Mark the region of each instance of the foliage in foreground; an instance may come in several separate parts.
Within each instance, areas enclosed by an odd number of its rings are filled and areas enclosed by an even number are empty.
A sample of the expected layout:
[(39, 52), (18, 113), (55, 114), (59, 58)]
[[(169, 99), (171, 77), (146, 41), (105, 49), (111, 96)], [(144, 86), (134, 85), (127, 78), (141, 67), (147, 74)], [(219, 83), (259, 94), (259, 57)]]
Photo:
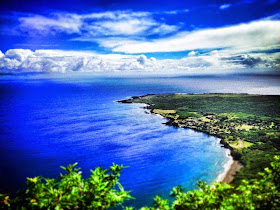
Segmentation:
[[(120, 205), (126, 200), (132, 198), (127, 191), (124, 190), (118, 181), (119, 180), (120, 172), (123, 167), (118, 165), (112, 165), (108, 171), (101, 168), (96, 168), (87, 180), (83, 180), (79, 169), (74, 168), (76, 164), (63, 168), (68, 172), (60, 177), (60, 179), (51, 179), (39, 177), (31, 178), (27, 178), (27, 188), (17, 197), (13, 199), (6, 195), (0, 194), (0, 208), (13, 209), (81, 209), (106, 209)], [(140, 208), (143, 210), (165, 210), (174, 209), (178, 210), (191, 209), (280, 209), (280, 156), (276, 156), (270, 167), (265, 169), (264, 172), (260, 173), (261, 178), (252, 180), (243, 180), (239, 186), (232, 186), (228, 184), (216, 183), (213, 185), (208, 185), (203, 182), (198, 182), (199, 189), (185, 192), (180, 185), (172, 189), (171, 196), (176, 198), (170, 206), (169, 201), (157, 196), (154, 199), (154, 206)], [(132, 210), (134, 207), (130, 207), (126, 210)], [(118, 190), (114, 187), (118, 185)]]
[(133, 198), (129, 194), (129, 192), (124, 190), (122, 186), (119, 182), (120, 173), (123, 166), (114, 164), (108, 169), (103, 169), (99, 167), (94, 170), (91, 170), (91, 176), (87, 179), (83, 179), (79, 168), (74, 167), (78, 164), (76, 163), (67, 167), (61, 167), (68, 173), (64, 174), (61, 174), (59, 179), (54, 179), (39, 177), (27, 178), (27, 185), (25, 190), (19, 193), (19, 194), (16, 198), (12, 199), (7, 195), (0, 194), (0, 208), (15, 209), (106, 209), (122, 204), (125, 200)]
[(280, 209), (280, 157), (276, 155), (274, 162), (271, 163), (271, 168), (266, 168), (260, 175), (262, 178), (258, 180), (242, 180), (241, 184), (237, 187), (222, 183), (216, 183), (213, 185), (208, 185), (202, 181), (198, 182), (198, 190), (194, 190), (187, 192), (183, 192), (183, 189), (179, 186), (172, 189), (171, 196), (175, 196), (175, 200), (170, 208), (168, 201), (157, 196), (154, 200), (154, 207), (145, 207), (141, 210), (149, 210), (162, 209), (166, 210), (173, 209), (179, 210), (190, 209)]

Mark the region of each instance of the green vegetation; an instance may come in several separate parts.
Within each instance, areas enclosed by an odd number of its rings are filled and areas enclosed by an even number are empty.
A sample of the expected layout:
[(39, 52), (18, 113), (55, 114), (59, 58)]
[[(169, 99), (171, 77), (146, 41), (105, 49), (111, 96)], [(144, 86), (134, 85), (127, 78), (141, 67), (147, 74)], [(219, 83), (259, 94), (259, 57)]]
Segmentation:
[(68, 173), (64, 174), (61, 174), (58, 179), (54, 179), (39, 177), (27, 178), (26, 189), (20, 192), (17, 197), (11, 199), (9, 195), (0, 194), (0, 209), (76, 209), (107, 209), (122, 204), (124, 201), (132, 198), (128, 192), (124, 190), (122, 186), (119, 182), (120, 173), (123, 167), (122, 165), (117, 165), (113, 164), (110, 168), (105, 170), (99, 167), (92, 171), (91, 176), (87, 179), (83, 179), (79, 168), (74, 167), (78, 164), (74, 164), (67, 167), (61, 167)]
[[(132, 198), (129, 193), (123, 190), (118, 180), (122, 166), (114, 165), (108, 170), (97, 168), (87, 180), (82, 179), (80, 170), (74, 168), (76, 164), (64, 168), (68, 174), (61, 175), (58, 180), (39, 177), (31, 178), (27, 178), (27, 187), (14, 200), (7, 195), (0, 194), (0, 208), (3, 209), (106, 209), (120, 205), (126, 200)], [(223, 183), (216, 183), (212, 185), (208, 185), (203, 182), (197, 182), (198, 189), (187, 192), (180, 186), (173, 188), (171, 194), (175, 199), (170, 206), (169, 201), (157, 196), (154, 199), (154, 207), (142, 207), (141, 210), (167, 210), (172, 209), (176, 210), (193, 209), (279, 209), (280, 205), (280, 156), (276, 156), (274, 162), (272, 162), (270, 168), (266, 168), (260, 175), (261, 179), (243, 180), (238, 187)], [(133, 210), (133, 207), (122, 207), (127, 210)], [(118, 185), (119, 190), (115, 190), (115, 185)]]
[[(174, 187), (170, 195), (174, 197), (173, 203), (158, 196), (154, 197), (154, 206), (140, 208), (144, 210), (166, 210), (173, 209), (177, 210), (192, 209), (280, 209), (280, 155), (280, 128), (280, 96), (270, 96), (235, 94), (205, 94), (197, 95), (167, 94), (165, 95), (148, 95), (120, 101), (124, 103), (146, 103), (153, 113), (159, 114), (169, 119), (167, 124), (179, 127), (190, 128), (220, 137), (224, 146), (231, 149), (233, 157), (241, 161), (244, 165), (231, 184), (219, 183), (208, 185), (203, 182), (197, 182), (198, 189), (186, 192), (180, 186)], [(119, 206), (127, 210), (135, 208), (122, 206), (125, 200), (132, 199), (130, 193), (124, 190), (119, 181), (120, 173), (123, 167), (115, 164), (108, 169), (96, 168), (88, 179), (83, 179), (80, 170), (75, 168), (76, 164), (63, 168), (67, 173), (62, 175), (57, 179), (53, 179), (41, 177), (27, 178), (26, 188), (18, 193), (16, 197), (5, 194), (0, 194), (0, 209), (107, 209)]]
[(168, 200), (165, 200), (157, 196), (154, 200), (154, 207), (145, 207), (144, 210), (151, 210), (162, 209), (166, 210), (173, 209), (177, 210), (208, 209), (280, 209), (280, 157), (278, 156), (271, 164), (271, 168), (266, 168), (264, 172), (259, 174), (262, 179), (242, 180), (241, 184), (237, 187), (232, 186), (224, 183), (216, 183), (213, 185), (208, 185), (201, 181), (197, 183), (198, 189), (187, 192), (184, 192), (180, 185), (172, 189), (171, 196), (175, 197), (175, 200), (170, 207)]
[(274, 156), (280, 154), (280, 96), (251, 95), (245, 94), (164, 94), (160, 95), (147, 95), (126, 100), (119, 101), (123, 103), (145, 103), (149, 105), (148, 108), (153, 113), (159, 114), (170, 120), (166, 123), (178, 127), (192, 129), (216, 136), (222, 139), (221, 143), (226, 147), (231, 149), (234, 159), (239, 160), (244, 166), (234, 178), (233, 184), (238, 184), (244, 178), (248, 179), (257, 178), (259, 173), (263, 168), (268, 167)]

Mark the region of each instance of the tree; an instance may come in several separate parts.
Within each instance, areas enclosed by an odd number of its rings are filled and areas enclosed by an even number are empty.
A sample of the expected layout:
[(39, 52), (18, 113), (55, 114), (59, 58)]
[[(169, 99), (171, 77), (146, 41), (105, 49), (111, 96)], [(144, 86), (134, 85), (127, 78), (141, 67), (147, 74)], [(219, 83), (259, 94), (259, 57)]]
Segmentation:
[(91, 170), (91, 176), (87, 179), (83, 179), (79, 168), (75, 168), (77, 163), (64, 167), (60, 167), (66, 171), (66, 174), (61, 174), (58, 179), (53, 179), (41, 177), (27, 178), (26, 189), (20, 192), (18, 196), (12, 199), (7, 195), (0, 194), (0, 208), (21, 209), (100, 209), (107, 209), (122, 204), (124, 201), (132, 198), (127, 190), (125, 191), (119, 181), (119, 176), (123, 166), (114, 164), (108, 169), (104, 169), (99, 167), (94, 170)]

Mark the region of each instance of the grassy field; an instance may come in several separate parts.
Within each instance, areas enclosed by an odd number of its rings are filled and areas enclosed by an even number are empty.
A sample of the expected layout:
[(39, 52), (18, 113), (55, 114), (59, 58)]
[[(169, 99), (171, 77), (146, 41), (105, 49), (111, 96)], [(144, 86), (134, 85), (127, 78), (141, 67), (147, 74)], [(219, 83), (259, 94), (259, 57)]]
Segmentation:
[(244, 166), (235, 177), (233, 184), (238, 183), (241, 179), (245, 179), (257, 178), (257, 173), (267, 167), (273, 159), (274, 155), (280, 154), (280, 96), (253, 95), (241, 94), (163, 94), (159, 95), (148, 95), (120, 101), (124, 103), (145, 103), (149, 105), (149, 109), (154, 113), (159, 114), (169, 119), (167, 124), (179, 127), (190, 128), (222, 138), (222, 144), (231, 149), (233, 157), (241, 162)]

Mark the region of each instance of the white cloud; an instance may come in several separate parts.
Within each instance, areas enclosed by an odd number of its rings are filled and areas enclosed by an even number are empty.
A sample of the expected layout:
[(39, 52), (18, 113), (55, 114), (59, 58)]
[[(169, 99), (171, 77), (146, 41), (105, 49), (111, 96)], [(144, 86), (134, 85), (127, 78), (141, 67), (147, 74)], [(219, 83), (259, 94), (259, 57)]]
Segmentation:
[(132, 35), (137, 35), (146, 32), (152, 33), (167, 34), (177, 29), (176, 26), (166, 24), (155, 20), (153, 17), (152, 13), (146, 12), (117, 11), (116, 11), (108, 11), (108, 12), (84, 14), (64, 13), (53, 13), (49, 16), (35, 15), (31, 15), (19, 18), (19, 29), (32, 35), (38, 33), (44, 35), (48, 34), (61, 33), (74, 34), (79, 35), (76, 40), (83, 40), (97, 38), (100, 36)]
[(153, 29), (151, 33), (155, 34), (159, 34), (163, 35), (178, 31), (179, 27), (174, 25), (161, 24), (161, 25), (156, 28)]
[(181, 9), (183, 10), (178, 10), (164, 11), (165, 14), (171, 15), (175, 15), (179, 13), (185, 13), (189, 12), (189, 9)]
[(151, 13), (149, 12), (141, 12), (123, 11), (105, 11), (107, 12), (93, 13), (86, 14), (80, 15), (84, 18), (82, 19), (106, 19), (119, 20), (128, 19), (132, 17), (139, 17), (137, 18), (147, 17), (151, 15)]
[(156, 58), (152, 57), (150, 59), (151, 62), (155, 62), (156, 60)]
[(255, 21), (250, 23), (212, 29), (204, 29), (191, 32), (181, 32), (174, 36), (168, 38), (164, 38), (151, 41), (135, 41), (130, 44), (124, 44), (113, 48), (113, 52), (136, 53), (159, 52), (168, 52), (192, 50), (203, 49), (224, 48), (245, 49), (249, 51), (251, 50), (264, 49), (270, 49), (274, 47), (279, 47), (280, 21), (271, 21), (267, 20), (265, 21)]
[(0, 57), (0, 68), (7, 69), (17, 70), (28, 58), (28, 57), (32, 55), (34, 53), (30, 50), (20, 49), (9, 49), (5, 54), (5, 55)]
[[(19, 18), (20, 25), (20, 29), (31, 34), (38, 33), (45, 35), (49, 33), (60, 33), (75, 34), (71, 41), (81, 41), (96, 42), (102, 47), (107, 48), (117, 53), (137, 53), (139, 54), (153, 52), (197, 51), (201, 49), (215, 49), (222, 48), (232, 52), (228, 54), (241, 53), (246, 53), (251, 51), (273, 49), (280, 47), (280, 42), (279, 38), (280, 30), (280, 20), (265, 19), (242, 24), (217, 28), (200, 29), (193, 31), (182, 31), (178, 33), (182, 25), (169, 25), (160, 20), (154, 18), (155, 13), (145, 12), (117, 11), (108, 11), (110, 12), (84, 14), (64, 13), (54, 13), (47, 16), (37, 15), (30, 15)], [(168, 38), (158, 38), (147, 42), (146, 36), (151, 35), (165, 36), (169, 34)], [(178, 10), (174, 11), (165, 11), (171, 15), (178, 13), (186, 12), (189, 10)], [(226, 9), (231, 5), (225, 4), (220, 7)], [(170, 36), (171, 32), (175, 34)]]
[(144, 64), (147, 62), (147, 57), (144, 55), (140, 55), (137, 60), (139, 63), (143, 65)]
[(91, 52), (65, 51), (59, 50), (36, 50), (35, 52), (23, 49), (13, 49), (7, 51), (4, 55), (0, 56), (0, 72), (60, 72), (64, 73), (71, 72), (142, 72), (169, 73), (208, 73), (244, 71), (260, 69), (260, 68), (270, 70), (280, 69), (280, 53), (270, 53), (272, 54), (259, 53), (249, 54), (239, 53), (231, 55), (227, 51), (221, 50), (219, 51), (215, 50), (203, 55), (190, 56), (180, 59), (169, 59), (157, 60), (154, 58), (147, 58), (144, 54), (137, 55), (108, 54), (104, 55)]
[(76, 38), (72, 40), (87, 41), (95, 42), (99, 43), (100, 46), (107, 48), (113, 48), (124, 45), (131, 44), (136, 44), (137, 42), (137, 40), (132, 40), (119, 37), (115, 37), (101, 38), (95, 38), (86, 37), (82, 38)]
[(14, 60), (20, 62), (24, 61), (26, 58), (33, 54), (31, 50), (27, 49), (11, 49), (9, 50), (5, 53), (5, 57), (11, 60)]
[[(145, 55), (136, 56), (115, 54), (109, 54), (105, 55), (88, 52), (67, 51), (55, 50), (37, 50), (34, 52), (30, 50), (20, 49), (11, 49), (6, 52), (0, 59), (0, 72), (12, 72), (16, 71), (25, 72), (63, 72), (61, 73), (78, 71), (81, 72), (108, 72), (128, 70), (139, 71), (146, 71), (146, 67), (153, 65), (156, 60), (154, 59), (147, 59)], [(147, 72), (151, 70), (151, 68), (147, 68)]]
[(210, 52), (210, 55), (214, 56), (219, 57), (219, 53), (218, 50), (214, 50)]
[(38, 33), (43, 34), (47, 33), (64, 32), (68, 34), (81, 33), (82, 21), (79, 15), (71, 14), (54, 14), (50, 17), (45, 17), (40, 15), (36, 15), (28, 17), (23, 17), (19, 18), (20, 25), (20, 29), (25, 32), (32, 33)]
[(195, 56), (196, 54), (196, 52), (194, 51), (192, 51), (188, 53), (188, 56)]
[(233, 5), (229, 4), (224, 4), (220, 5), (219, 9), (221, 10), (225, 10), (231, 7)]
[(116, 35), (132, 35), (141, 33), (145, 31), (149, 28), (154, 25), (156, 25), (156, 22), (151, 19), (141, 19), (132, 18), (125, 20), (114, 21), (108, 20), (110, 21), (100, 21), (96, 23), (95, 22), (92, 26), (88, 26), (88, 30), (89, 29), (93, 30), (87, 34), (83, 35), (86, 36), (90, 36), (90, 37), (98, 35), (111, 35), (109, 36)]

